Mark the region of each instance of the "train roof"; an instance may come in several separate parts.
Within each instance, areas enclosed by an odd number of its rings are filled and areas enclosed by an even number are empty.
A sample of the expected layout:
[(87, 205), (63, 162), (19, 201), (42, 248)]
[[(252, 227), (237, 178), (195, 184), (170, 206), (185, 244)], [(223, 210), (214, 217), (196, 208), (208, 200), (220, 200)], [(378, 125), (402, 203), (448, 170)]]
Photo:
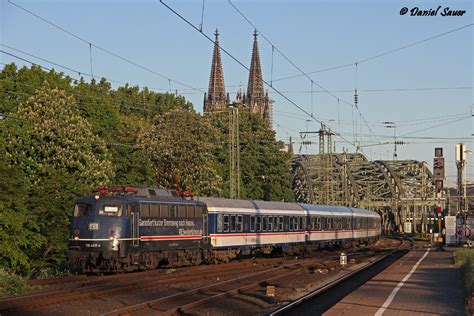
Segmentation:
[(295, 211), (302, 212), (303, 208), (296, 203), (280, 202), (275, 202), (255, 200), (226, 199), (221, 198), (207, 197), (200, 197), (195, 199), (206, 203), (208, 208), (231, 209), (251, 210), (274, 211)]

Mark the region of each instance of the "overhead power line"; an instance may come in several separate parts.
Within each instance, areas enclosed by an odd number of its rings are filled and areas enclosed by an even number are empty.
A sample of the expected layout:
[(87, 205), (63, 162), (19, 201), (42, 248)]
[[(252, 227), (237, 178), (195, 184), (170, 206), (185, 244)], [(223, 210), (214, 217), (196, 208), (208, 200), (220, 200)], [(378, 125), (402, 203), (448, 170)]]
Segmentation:
[[(279, 95), (291, 104), (297, 108), (308, 116), (313, 120), (325, 126), (324, 122), (318, 119), (313, 115), (307, 111), (301, 106), (296, 103), (266, 81), (263, 78), (262, 80), (265, 84), (272, 89)], [(162, 0), (160, 0), (160, 3), (192, 28), (203, 36), (209, 41), (215, 45), (216, 45), (215, 41), (191, 22), (179, 13), (172, 8)], [(220, 50), (221, 50), (228, 56), (242, 67), (248, 71), (250, 71), (250, 69), (238, 59), (234, 56), (228, 51), (219, 44), (217, 44)], [(337, 133), (334, 134), (339, 137), (356, 148), (357, 148), (357, 145), (346, 138), (342, 136)]]
[[(0, 44), (0, 46), (3, 46), (31, 57), (48, 63), (56, 66), (60, 68), (65, 69), (73, 73), (77, 73), (80, 76), (84, 75), (93, 78), (92, 74), (75, 69), (41, 57), (12, 47), (4, 44)], [(45, 66), (11, 53), (0, 49), (0, 52), (22, 61), (49, 71), (54, 70), (54, 69)], [(111, 77), (100, 76), (101, 78), (105, 78), (107, 81), (116, 83), (124, 85), (129, 84), (134, 84), (129, 82), (124, 82), (110, 78)], [(153, 92), (161, 93), (165, 93), (169, 91), (169, 89), (155, 89), (147, 87), (142, 85), (143, 89), (145, 87)], [(80, 81), (80, 78), (70, 77), (76, 80)], [(99, 77), (97, 75), (94, 77)], [(1, 64), (8, 65), (3, 63)], [(136, 84), (134, 85), (141, 86)], [(179, 93), (180, 95), (183, 93)]]
[[(249, 18), (248, 18), (233, 4), (231, 0), (228, 0), (228, 2), (238, 13), (242, 18), (254, 28), (259, 31), (262, 37), (272, 46), (272, 50), (274, 49), (289, 63), (296, 69), (300, 72), (302, 76), (306, 77), (310, 82), (312, 87), (314, 83), (315, 84), (324, 91), (335, 99), (339, 103), (340, 101), (352, 107), (355, 107), (360, 116), (366, 125), (370, 133), (371, 133), (377, 138), (375, 134), (370, 127), (358, 107), (358, 106), (344, 100), (333, 93), (327, 89), (317, 82), (306, 73), (288, 57), (275, 45), (270, 41), (268, 37), (259, 30), (255, 24), (251, 22)], [(276, 81), (274, 79), (272, 83)], [(311, 117), (313, 114), (311, 112)]]
[[(94, 47), (125, 62), (155, 75), (161, 78), (188, 88), (204, 93), (205, 91), (198, 88), (193, 87), (189, 85), (173, 79), (169, 77), (155, 71), (132, 60), (128, 58), (122, 56), (105, 48), (86, 39), (68, 30), (61, 26), (50, 21), (27, 9), (17, 4), (10, 0), (7, 0), (10, 4), (52, 26), (89, 45), (89, 48)], [(90, 53), (90, 57), (92, 56)]]
[(420, 44), (443, 36), (465, 29), (474, 25), (474, 22), (469, 24), (465, 25), (452, 30), (447, 31), (409, 44), (393, 49), (363, 59), (357, 60), (353, 62), (331, 67), (321, 69), (303, 74), (297, 74), (290, 76), (273, 80), (273, 82), (281, 81), (295, 78), (304, 76), (305, 75), (313, 74), (348, 67), (354, 66), (355, 64), (359, 64), (391, 54)]

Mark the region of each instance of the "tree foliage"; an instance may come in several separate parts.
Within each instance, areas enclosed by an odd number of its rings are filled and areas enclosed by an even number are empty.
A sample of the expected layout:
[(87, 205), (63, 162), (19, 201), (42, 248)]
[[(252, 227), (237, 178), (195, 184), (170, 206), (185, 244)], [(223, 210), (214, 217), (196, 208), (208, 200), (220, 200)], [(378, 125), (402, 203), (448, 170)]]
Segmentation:
[(218, 142), (218, 130), (197, 113), (187, 110), (172, 110), (158, 117), (154, 125), (140, 136), (140, 141), (151, 160), (155, 169), (156, 183), (160, 186), (169, 188), (179, 186), (184, 189), (189, 187), (195, 195), (219, 196), (222, 186), (222, 179), (216, 168), (217, 161), (210, 153), (214, 152)]
[(79, 115), (77, 104), (73, 96), (67, 95), (64, 91), (55, 89), (43, 89), (38, 91), (26, 102), (21, 104), (17, 112), (7, 121), (11, 124), (16, 124), (15, 128), (7, 128), (5, 137), (9, 140), (6, 145), (6, 154), (13, 164), (18, 165), (21, 169), (26, 171), (30, 179), (36, 184), (45, 178), (49, 168), (64, 170), (68, 173), (76, 176), (82, 182), (92, 185), (102, 185), (107, 184), (113, 175), (113, 171), (108, 152), (103, 140), (97, 136), (93, 134), (89, 122)]
[[(69, 226), (75, 197), (90, 193), (92, 188), (101, 185), (122, 184), (189, 188), (196, 195), (229, 197), (229, 128), (228, 113), (216, 113), (203, 116), (193, 110), (193, 105), (183, 97), (170, 93), (158, 93), (145, 88), (127, 85), (115, 88), (105, 79), (87, 81), (74, 79), (52, 70), (47, 72), (36, 66), (19, 68), (10, 63), (0, 73), (0, 108), (6, 116), (0, 123), (0, 268), (25, 274), (61, 267), (65, 263)], [(239, 123), (240, 133), (241, 198), (291, 201), (289, 155), (281, 151), (282, 143), (275, 140), (275, 135), (258, 115), (240, 111)]]
[[(283, 147), (283, 143), (275, 140), (275, 133), (266, 124), (259, 115), (240, 110), (239, 113), (239, 129), (241, 182), (240, 191), (240, 197), (244, 199), (252, 199), (276, 201), (292, 201), (293, 199), (291, 188), (291, 175), (289, 161), (291, 157), (288, 153), (281, 151)], [(212, 124), (220, 130), (220, 141), (224, 146), (214, 153), (218, 160), (220, 173), (222, 174), (226, 184), (223, 191), (226, 197), (229, 193), (229, 113), (210, 113), (208, 118), (212, 120)]]

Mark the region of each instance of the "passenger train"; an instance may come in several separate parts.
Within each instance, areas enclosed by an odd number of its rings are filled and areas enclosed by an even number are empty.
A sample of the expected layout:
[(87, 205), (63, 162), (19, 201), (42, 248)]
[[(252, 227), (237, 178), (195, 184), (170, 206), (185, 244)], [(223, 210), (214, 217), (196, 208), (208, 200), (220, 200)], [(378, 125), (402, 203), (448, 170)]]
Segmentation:
[(381, 231), (380, 217), (377, 213), (363, 209), (343, 207), (292, 203), (229, 199), (202, 197), (190, 199), (178, 195), (176, 191), (152, 188), (121, 187), (117, 189), (102, 189), (94, 196), (81, 197), (76, 200), (69, 244), (69, 261), (82, 272), (112, 272), (151, 269), (159, 267), (172, 267), (210, 263), (227, 262), (231, 259), (241, 255), (266, 254), (303, 254), (316, 249), (330, 245), (346, 246), (358, 243), (369, 243), (379, 238)]

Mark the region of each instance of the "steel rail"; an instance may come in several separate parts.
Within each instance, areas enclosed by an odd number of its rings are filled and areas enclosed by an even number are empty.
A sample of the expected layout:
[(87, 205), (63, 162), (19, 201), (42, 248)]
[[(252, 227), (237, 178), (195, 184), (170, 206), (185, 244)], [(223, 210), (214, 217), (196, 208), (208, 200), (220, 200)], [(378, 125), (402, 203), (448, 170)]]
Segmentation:
[[(407, 251), (401, 248), (403, 245), (403, 240), (400, 240), (401, 242), (400, 246), (395, 249), (390, 251), (386, 254), (371, 262), (357, 269), (334, 280), (320, 287), (298, 299), (291, 302), (278, 309), (275, 310), (268, 314), (270, 316), (276, 316), (281, 315), (291, 310), (296, 307), (301, 305), (313, 298), (317, 296), (322, 294), (337, 285), (341, 284), (348, 279), (353, 277), (358, 274), (369, 269), (378, 263), (400, 251)], [(413, 241), (411, 241), (410, 250), (413, 246)]]

